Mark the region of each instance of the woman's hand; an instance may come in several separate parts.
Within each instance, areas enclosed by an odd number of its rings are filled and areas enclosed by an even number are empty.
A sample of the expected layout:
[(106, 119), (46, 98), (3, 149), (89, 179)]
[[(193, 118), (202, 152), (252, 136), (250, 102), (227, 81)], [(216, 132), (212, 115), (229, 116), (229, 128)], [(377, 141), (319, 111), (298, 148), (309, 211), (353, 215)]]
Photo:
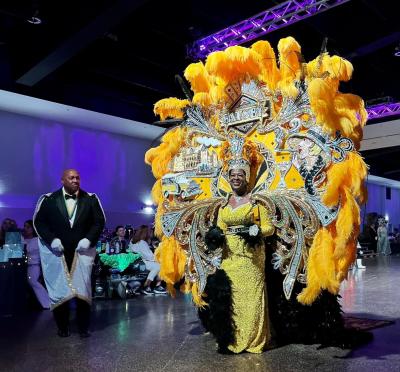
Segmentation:
[(249, 234), (251, 237), (255, 237), (260, 233), (260, 229), (258, 225), (254, 224), (249, 227)]
[(225, 240), (225, 236), (222, 230), (222, 229), (217, 226), (211, 226), (207, 233), (205, 235), (205, 242), (209, 251), (214, 251), (223, 245)]

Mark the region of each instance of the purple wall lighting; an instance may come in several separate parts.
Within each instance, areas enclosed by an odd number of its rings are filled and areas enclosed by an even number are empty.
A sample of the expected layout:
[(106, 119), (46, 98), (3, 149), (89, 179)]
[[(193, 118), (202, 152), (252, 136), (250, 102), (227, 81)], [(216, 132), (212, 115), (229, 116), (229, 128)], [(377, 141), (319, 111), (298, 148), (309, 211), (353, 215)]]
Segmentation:
[(154, 219), (154, 210), (151, 205), (150, 194), (154, 180), (150, 168), (144, 162), (144, 154), (150, 146), (150, 141), (117, 134), (63, 124), (50, 120), (39, 119), (0, 111), (0, 127), (2, 131), (0, 138), (0, 155), (2, 160), (0, 167), (0, 221), (7, 217), (15, 219), (20, 227), (25, 220), (32, 218), (34, 208), (38, 198), (41, 194), (54, 191), (62, 186), (60, 180), (63, 169), (74, 167), (81, 173), (81, 184), (83, 189), (98, 194), (106, 214), (108, 227), (113, 229), (116, 225), (129, 223), (135, 226), (152, 223)]
[(399, 115), (400, 115), (400, 102), (396, 103), (389, 103), (376, 105), (368, 107), (366, 109), (368, 113), (368, 118), (369, 120), (381, 118), (390, 116)]
[(290, 0), (276, 6), (238, 23), (213, 34), (205, 37), (194, 42), (188, 49), (188, 55), (193, 59), (202, 59), (212, 52), (225, 49), (230, 46), (239, 45), (252, 40), (256, 39), (273, 31), (287, 26), (347, 2), (351, 0), (310, 0), (296, 1)]

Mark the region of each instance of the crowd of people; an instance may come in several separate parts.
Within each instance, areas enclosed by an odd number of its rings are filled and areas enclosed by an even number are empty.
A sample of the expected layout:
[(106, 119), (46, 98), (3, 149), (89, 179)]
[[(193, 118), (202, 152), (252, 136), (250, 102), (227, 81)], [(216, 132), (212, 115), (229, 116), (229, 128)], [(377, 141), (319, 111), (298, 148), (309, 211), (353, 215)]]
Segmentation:
[(119, 254), (124, 254), (130, 252), (140, 254), (142, 260), (145, 264), (148, 274), (146, 280), (142, 289), (142, 293), (146, 295), (159, 294), (166, 294), (166, 291), (159, 276), (160, 268), (160, 264), (155, 260), (154, 252), (159, 243), (158, 239), (154, 236), (154, 231), (146, 225), (142, 225), (138, 228), (134, 229), (129, 225), (123, 226), (118, 224), (113, 233), (111, 239), (107, 233), (107, 229), (102, 236), (100, 242), (101, 247), (100, 252), (110, 255)]
[(389, 229), (387, 220), (382, 216), (376, 213), (369, 213), (366, 217), (366, 223), (362, 232), (359, 237), (359, 241), (364, 248), (379, 256), (387, 256), (395, 253), (399, 253), (400, 241), (400, 237), (399, 228), (395, 228)]
[[(109, 255), (116, 255), (131, 252), (140, 254), (141, 258), (146, 266), (146, 270), (149, 272), (146, 280), (140, 292), (146, 295), (161, 294), (165, 294), (166, 291), (159, 276), (160, 264), (155, 260), (154, 252), (160, 242), (154, 235), (154, 229), (146, 225), (142, 225), (136, 229), (129, 225), (118, 225), (112, 230), (105, 228), (100, 238), (98, 246), (102, 247), (97, 252)], [(50, 309), (50, 304), (49, 297), (41, 277), (40, 256), (39, 251), (38, 238), (31, 219), (24, 222), (24, 226), (20, 228), (15, 220), (11, 218), (5, 218), (2, 222), (0, 232), (0, 248), (6, 243), (6, 236), (7, 232), (20, 232), (22, 236), (22, 242), (25, 246), (28, 266), (27, 271), (27, 280), (35, 295), (39, 303), (43, 309)], [(369, 248), (378, 255), (390, 255), (392, 251), (391, 247), (400, 245), (400, 233), (399, 228), (394, 228), (389, 233), (387, 227), (387, 221), (379, 215), (374, 222), (366, 226), (360, 237), (360, 240), (363, 246)]]
[[(111, 231), (105, 227), (98, 244), (104, 247), (103, 251), (97, 251), (104, 254), (111, 255), (125, 254), (130, 252), (140, 254), (140, 258), (144, 263), (148, 272), (147, 278), (142, 287), (140, 293), (145, 295), (166, 294), (166, 291), (159, 276), (160, 266), (154, 256), (154, 250), (157, 248), (159, 241), (154, 235), (153, 230), (146, 225), (142, 225), (136, 229), (132, 228), (131, 225), (119, 225)], [(21, 235), (21, 242), (25, 248), (27, 267), (27, 280), (35, 295), (38, 302), (43, 309), (50, 309), (50, 303), (49, 296), (43, 281), (41, 267), (38, 237), (33, 225), (33, 221), (29, 220), (25, 221), (23, 227), (18, 227), (16, 220), (9, 218), (5, 218), (2, 222), (0, 230), (0, 248), (7, 242), (6, 237), (7, 233), (12, 232), (19, 232)]]

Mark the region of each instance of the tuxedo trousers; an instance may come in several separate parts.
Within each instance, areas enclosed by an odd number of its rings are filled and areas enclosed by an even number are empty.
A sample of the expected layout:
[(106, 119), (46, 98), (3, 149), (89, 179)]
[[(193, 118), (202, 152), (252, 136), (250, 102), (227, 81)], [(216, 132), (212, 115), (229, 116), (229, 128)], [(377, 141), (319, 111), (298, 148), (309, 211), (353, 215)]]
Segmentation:
[(76, 317), (78, 329), (79, 332), (83, 332), (88, 331), (90, 324), (90, 320), (91, 306), (85, 301), (78, 298), (74, 298), (73, 300), (67, 301), (53, 309), (53, 313), (55, 321), (59, 330), (64, 331), (69, 330), (70, 316), (70, 308), (71, 302), (76, 301)]

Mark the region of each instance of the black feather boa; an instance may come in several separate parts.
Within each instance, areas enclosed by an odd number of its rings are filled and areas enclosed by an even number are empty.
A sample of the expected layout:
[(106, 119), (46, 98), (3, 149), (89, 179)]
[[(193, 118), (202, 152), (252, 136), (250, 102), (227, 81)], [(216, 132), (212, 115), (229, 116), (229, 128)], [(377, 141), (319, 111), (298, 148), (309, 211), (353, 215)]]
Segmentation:
[(210, 228), (205, 235), (205, 243), (209, 252), (214, 251), (219, 248), (223, 245), (225, 241), (225, 237), (223, 232), (222, 229), (217, 226), (211, 226)]
[(233, 344), (235, 340), (235, 325), (233, 320), (232, 291), (231, 282), (224, 270), (218, 269), (215, 274), (209, 276), (207, 280), (207, 284), (205, 289), (207, 306), (203, 308), (199, 309), (199, 317), (205, 329), (213, 334), (218, 344), (218, 352), (223, 353), (229, 353), (228, 345)]
[(341, 306), (339, 302), (340, 297), (332, 294), (325, 290), (321, 294), (313, 304), (309, 306), (300, 304), (296, 298), (305, 286), (303, 284), (296, 282), (290, 300), (285, 298), (282, 288), (283, 276), (278, 270), (274, 270), (271, 263), (272, 253), (271, 240), (266, 248), (267, 253), (266, 270), (266, 281), (268, 297), (269, 315), (272, 328), (276, 343), (282, 345), (294, 343), (311, 344), (321, 344), (321, 347), (330, 346), (335, 346), (343, 348), (353, 348), (368, 342), (372, 339), (372, 333), (345, 328)]

